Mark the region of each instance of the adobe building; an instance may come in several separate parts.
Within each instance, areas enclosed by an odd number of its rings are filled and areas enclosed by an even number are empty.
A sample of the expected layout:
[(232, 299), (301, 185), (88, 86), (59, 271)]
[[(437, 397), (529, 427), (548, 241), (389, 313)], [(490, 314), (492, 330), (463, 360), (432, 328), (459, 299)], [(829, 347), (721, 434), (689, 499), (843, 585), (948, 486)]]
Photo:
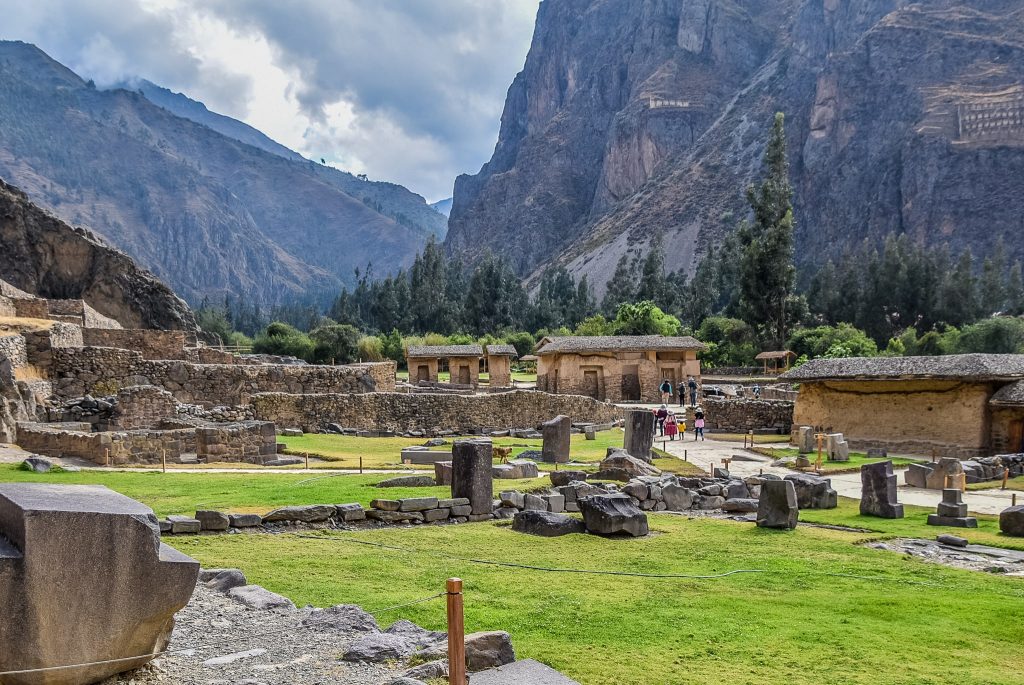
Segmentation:
[(505, 344), (486, 345), (486, 359), (490, 388), (512, 388), (511, 363), (518, 355), (513, 345)]
[(701, 370), (697, 354), (707, 347), (693, 337), (637, 336), (569, 336), (565, 337), (547, 337), (541, 340), (537, 348), (538, 366), (537, 389), (555, 394), (575, 394), (612, 402), (628, 401), (661, 402), (659, 387), (666, 378), (671, 382), (676, 396), (678, 384), (691, 376), (700, 379)]
[(467, 345), (421, 346), (409, 345), (406, 354), (410, 383), (437, 383), (442, 360), (445, 361), (450, 374), (452, 384), (475, 387), (479, 385), (480, 364), (483, 357), (483, 349), (479, 344)]
[(782, 380), (801, 384), (793, 415), (793, 427), (812, 426), (843, 434), (853, 449), (883, 448), (903, 453), (957, 457), (963, 459), (999, 453), (1024, 452), (1024, 355), (969, 354), (929, 357), (891, 357), (813, 360), (780, 376)]

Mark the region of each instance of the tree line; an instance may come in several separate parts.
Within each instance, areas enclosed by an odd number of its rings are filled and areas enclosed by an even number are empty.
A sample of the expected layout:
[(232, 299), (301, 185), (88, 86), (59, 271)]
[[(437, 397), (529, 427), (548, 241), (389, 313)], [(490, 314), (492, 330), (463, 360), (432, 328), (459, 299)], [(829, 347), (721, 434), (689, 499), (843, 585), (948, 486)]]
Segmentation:
[(235, 330), (255, 335), (254, 350), (293, 354), (311, 361), (392, 358), (400, 362), (409, 343), (443, 344), (509, 342), (525, 355), (543, 335), (693, 334), (710, 347), (702, 358), (707, 366), (747, 366), (761, 349), (791, 349), (803, 358), (887, 354), (943, 354), (974, 351), (1013, 352), (1024, 350), (1024, 321), (1013, 317), (1024, 313), (1024, 291), (1020, 261), (1009, 265), (1002, 242), (979, 266), (968, 249), (954, 256), (948, 246), (922, 247), (902, 235), (888, 237), (880, 247), (867, 241), (804, 275), (804, 287), (798, 289), (794, 255), (794, 220), (783, 114), (776, 114), (764, 152), (762, 180), (745, 190), (750, 213), (690, 275), (682, 271), (667, 272), (660, 238), (621, 257), (599, 303), (585, 275), (577, 280), (561, 265), (543, 271), (530, 296), (520, 279), (500, 257), (489, 254), (471, 268), (448, 256), (432, 238), (409, 269), (376, 279), (372, 265), (357, 273), (355, 287), (342, 289), (325, 313), (307, 304), (274, 310), (272, 324), (255, 308), (228, 300), (223, 308), (201, 308), (201, 327), (238, 339)]

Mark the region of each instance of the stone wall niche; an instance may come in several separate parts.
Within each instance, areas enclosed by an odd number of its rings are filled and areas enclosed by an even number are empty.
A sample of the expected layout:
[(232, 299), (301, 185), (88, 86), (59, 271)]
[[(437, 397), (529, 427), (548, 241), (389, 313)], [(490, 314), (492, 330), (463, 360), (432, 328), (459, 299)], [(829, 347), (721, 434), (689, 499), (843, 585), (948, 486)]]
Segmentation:
[[(0, 483), (0, 603), (4, 615), (0, 623), (0, 672), (111, 660), (150, 654), (167, 648), (174, 622), (174, 614), (188, 603), (198, 578), (198, 562), (160, 542), (158, 525), (152, 509), (102, 486)], [(142, 666), (152, 658), (144, 656), (134, 660), (69, 669), (5, 676), (4, 685), (75, 685), (97, 682), (114, 674)]]

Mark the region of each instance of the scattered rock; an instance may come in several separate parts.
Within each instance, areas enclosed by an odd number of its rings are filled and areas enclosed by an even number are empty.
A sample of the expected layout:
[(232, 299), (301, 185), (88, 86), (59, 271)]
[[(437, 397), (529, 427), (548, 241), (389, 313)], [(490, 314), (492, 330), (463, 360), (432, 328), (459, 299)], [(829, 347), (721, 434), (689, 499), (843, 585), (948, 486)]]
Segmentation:
[(788, 480), (781, 481), (767, 481), (763, 483), (757, 511), (756, 525), (761, 528), (796, 529), (799, 515), (796, 492), (793, 482)]
[(586, 472), (574, 470), (565, 470), (561, 471), (554, 471), (549, 473), (549, 479), (554, 487), (564, 486), (574, 481), (586, 482), (588, 475)]
[(838, 506), (837, 492), (831, 488), (831, 480), (810, 474), (793, 474), (785, 476), (785, 480), (792, 482), (796, 492), (799, 509), (832, 509)]
[(529, 510), (516, 513), (514, 517), (512, 527), (513, 531), (546, 537), (557, 537), (573, 533), (586, 533), (586, 527), (581, 520), (568, 515), (542, 511)]
[(619, 493), (594, 495), (578, 499), (578, 504), (583, 515), (586, 528), (590, 532), (602, 535), (626, 534), (636, 537), (646, 535), (648, 531), (647, 516), (635, 506), (632, 499), (627, 495)]
[(333, 515), (336, 510), (334, 506), (326, 505), (306, 505), (304, 506), (289, 506), (280, 508), (266, 514), (262, 518), (264, 523), (289, 521), (297, 521), (307, 523), (312, 523), (325, 521)]
[(938, 535), (936, 539), (939, 543), (951, 546), (963, 548), (968, 546), (969, 543), (967, 539), (961, 537), (948, 534), (941, 534), (943, 535)]
[(199, 533), (201, 529), (201, 523), (196, 519), (179, 515), (171, 515), (166, 518), (171, 528), (170, 532), (176, 534)]
[(291, 600), (270, 591), (258, 585), (246, 585), (230, 589), (226, 594), (231, 598), (251, 608), (260, 610), (278, 608), (294, 609), (296, 607)]
[(382, 481), (376, 484), (380, 488), (403, 487), (433, 487), (435, 484), (435, 479), (429, 476), (417, 475), (411, 476), (402, 476)]
[(214, 531), (223, 531), (228, 529), (230, 525), (230, 519), (228, 515), (218, 511), (210, 510), (197, 510), (194, 518), (200, 522), (201, 530)]
[(1001, 532), (1006, 535), (1014, 537), (1024, 537), (1024, 505), (1020, 505), (1006, 508), (1000, 513), (999, 522)]
[(242, 528), (257, 527), (262, 525), (262, 516), (255, 514), (229, 514), (229, 526), (235, 528)]
[(37, 473), (47, 473), (53, 466), (53, 462), (46, 458), (38, 456), (33, 456), (25, 459), (22, 463), (22, 465)]
[(515, 654), (509, 634), (503, 631), (488, 631), (472, 633), (465, 636), (465, 644), (467, 668), (468, 672), (475, 672), (515, 662)]
[(217, 592), (226, 593), (233, 588), (247, 585), (247, 580), (243, 573), (238, 569), (214, 569), (215, 575), (205, 579), (201, 574), (200, 579), (205, 582), (207, 587)]
[(344, 632), (377, 633), (381, 632), (376, 620), (373, 616), (356, 605), (341, 604), (323, 609), (315, 609), (307, 618), (303, 619), (302, 624), (322, 630), (329, 629), (339, 630)]

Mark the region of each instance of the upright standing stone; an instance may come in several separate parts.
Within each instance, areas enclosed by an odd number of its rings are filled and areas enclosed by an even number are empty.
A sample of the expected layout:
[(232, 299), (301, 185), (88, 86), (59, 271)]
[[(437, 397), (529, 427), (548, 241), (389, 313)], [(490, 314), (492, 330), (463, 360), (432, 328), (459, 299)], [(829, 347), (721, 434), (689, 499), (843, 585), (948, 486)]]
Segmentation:
[(786, 480), (768, 480), (762, 483), (756, 518), (756, 526), (764, 528), (793, 529), (797, 527), (799, 513), (797, 495), (793, 482)]
[(452, 475), (451, 488), (452, 498), (469, 498), (472, 515), (492, 514), (493, 491), (492, 478), (492, 462), (493, 448), (491, 440), (481, 439), (455, 441), (452, 453)]
[(861, 466), (862, 494), (860, 505), (860, 514), (887, 518), (903, 518), (904, 514), (903, 505), (897, 502), (897, 480), (893, 470), (891, 461), (886, 461)]
[(842, 462), (849, 461), (849, 446), (842, 433), (830, 434), (825, 436), (826, 444), (826, 452), (829, 460), (832, 461)]
[(797, 430), (797, 446), (800, 454), (807, 454), (816, 451), (815, 434), (813, 427), (809, 426), (800, 426)]
[(628, 454), (648, 462), (652, 462), (651, 449), (653, 443), (655, 428), (655, 416), (650, 410), (631, 410), (627, 413), (625, 425), (624, 448)]
[(927, 521), (928, 525), (973, 528), (977, 528), (977, 519), (969, 516), (967, 504), (962, 502), (962, 491), (958, 488), (944, 488), (942, 501), (937, 505), (937, 514), (930, 514)]
[(73, 685), (98, 682), (114, 674), (140, 667), (151, 660), (147, 655), (167, 648), (173, 627), (175, 613), (189, 601), (198, 577), (198, 562), (160, 542), (159, 528), (152, 509), (102, 486), (29, 483), (0, 483), (0, 665), (0, 671), (44, 668), (56, 665), (125, 660), (67, 669), (5, 677), (2, 682), (14, 685)]
[(542, 461), (548, 463), (568, 463), (570, 459), (571, 420), (568, 416), (560, 415), (542, 425), (543, 440), (542, 447)]

